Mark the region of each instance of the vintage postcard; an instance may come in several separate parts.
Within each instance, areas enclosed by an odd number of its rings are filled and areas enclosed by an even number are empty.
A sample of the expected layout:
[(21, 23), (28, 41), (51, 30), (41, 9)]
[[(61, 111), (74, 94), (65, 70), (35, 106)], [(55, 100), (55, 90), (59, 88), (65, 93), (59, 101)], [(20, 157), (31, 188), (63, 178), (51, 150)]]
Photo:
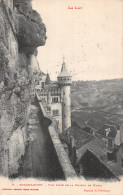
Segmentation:
[(5, 0), (0, 0), (0, 195), (37, 195), (41, 194), (46, 195), (55, 195), (59, 194), (64, 195), (78, 195), (82, 194), (95, 195), (100, 194), (105, 195), (123, 195), (123, 85), (123, 0)]

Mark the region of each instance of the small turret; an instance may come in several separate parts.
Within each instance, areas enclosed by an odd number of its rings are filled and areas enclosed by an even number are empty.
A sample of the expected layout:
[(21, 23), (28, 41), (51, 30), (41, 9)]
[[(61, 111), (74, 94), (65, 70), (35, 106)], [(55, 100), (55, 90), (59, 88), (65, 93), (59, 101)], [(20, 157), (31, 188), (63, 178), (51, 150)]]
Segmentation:
[(51, 82), (50, 77), (48, 72), (47, 74), (45, 84), (45, 85), (49, 85)]

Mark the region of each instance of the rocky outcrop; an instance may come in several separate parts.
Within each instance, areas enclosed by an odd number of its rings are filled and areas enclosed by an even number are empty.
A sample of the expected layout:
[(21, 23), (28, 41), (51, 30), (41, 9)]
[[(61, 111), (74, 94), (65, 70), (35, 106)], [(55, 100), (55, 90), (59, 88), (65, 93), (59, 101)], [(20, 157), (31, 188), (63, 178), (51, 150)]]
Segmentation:
[[(38, 13), (32, 9), (31, 2), (30, 0), (0, 0), (0, 175), (10, 176), (18, 172), (19, 165), (19, 161), (25, 152), (25, 148), (27, 143), (27, 132), (28, 116), (30, 112), (30, 99), (31, 77), (33, 70), (33, 62), (36, 58), (37, 52), (36, 50), (38, 46), (42, 46), (45, 45), (46, 37), (46, 29)], [(39, 63), (35, 60), (35, 63)]]
[(29, 1), (23, 1), (15, 0), (14, 3), (15, 13), (16, 11), (15, 15), (17, 19), (15, 25), (17, 37), (19, 45), (20, 50), (21, 49), (23, 48), (29, 54), (30, 54), (34, 53), (36, 47), (37, 48), (38, 46), (42, 46), (45, 44), (46, 38), (46, 30), (45, 26), (42, 21), (39, 14), (31, 8)]

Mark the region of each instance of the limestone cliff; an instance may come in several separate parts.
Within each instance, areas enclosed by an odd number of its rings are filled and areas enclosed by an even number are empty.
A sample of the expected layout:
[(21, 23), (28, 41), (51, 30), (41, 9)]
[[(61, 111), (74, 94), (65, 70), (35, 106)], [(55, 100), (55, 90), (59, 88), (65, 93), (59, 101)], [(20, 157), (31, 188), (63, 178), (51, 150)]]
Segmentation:
[(46, 29), (39, 14), (33, 10), (31, 4), (31, 0), (0, 0), (0, 175), (6, 176), (10, 176), (17, 173), (19, 166), (19, 161), (25, 152), (25, 148), (27, 143), (27, 130), (28, 118), (30, 110), (31, 83), (31, 79), (33, 68), (33, 62), (37, 63), (36, 58), (37, 50), (36, 52), (36, 47), (45, 45), (46, 37)]

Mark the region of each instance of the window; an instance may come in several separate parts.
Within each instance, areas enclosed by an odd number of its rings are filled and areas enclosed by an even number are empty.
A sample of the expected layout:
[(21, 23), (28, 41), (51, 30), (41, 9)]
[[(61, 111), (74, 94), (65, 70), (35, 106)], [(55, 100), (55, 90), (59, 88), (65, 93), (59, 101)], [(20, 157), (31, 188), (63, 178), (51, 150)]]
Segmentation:
[(47, 107), (47, 111), (49, 111), (50, 113), (51, 109), (50, 107), (49, 107)]
[(44, 88), (45, 83), (43, 81), (42, 84), (42, 88)]
[(53, 97), (52, 99), (52, 103), (58, 103), (58, 97)]
[(59, 114), (59, 110), (53, 110), (53, 116), (58, 116)]

